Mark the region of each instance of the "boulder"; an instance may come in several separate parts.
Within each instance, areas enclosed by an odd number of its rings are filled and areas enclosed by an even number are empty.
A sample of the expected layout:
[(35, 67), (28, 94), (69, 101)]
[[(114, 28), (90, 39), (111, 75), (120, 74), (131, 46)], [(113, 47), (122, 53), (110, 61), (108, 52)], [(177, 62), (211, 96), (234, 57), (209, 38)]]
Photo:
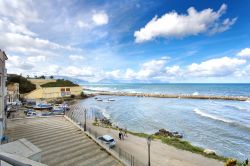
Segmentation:
[(155, 133), (155, 135), (160, 136), (167, 136), (172, 137), (181, 138), (184, 136), (177, 132), (171, 132), (164, 129), (160, 129), (159, 131)]
[(203, 152), (208, 155), (215, 155), (217, 153), (213, 150), (207, 149), (206, 148)]

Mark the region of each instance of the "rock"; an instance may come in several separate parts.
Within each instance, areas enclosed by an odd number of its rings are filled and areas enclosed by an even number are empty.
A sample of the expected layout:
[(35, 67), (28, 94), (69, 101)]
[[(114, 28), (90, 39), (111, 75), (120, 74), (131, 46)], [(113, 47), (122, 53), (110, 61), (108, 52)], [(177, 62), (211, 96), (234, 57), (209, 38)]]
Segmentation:
[(171, 132), (164, 129), (160, 129), (159, 131), (155, 133), (155, 135), (160, 136), (167, 136), (172, 137), (181, 138), (184, 136), (177, 132)]
[(203, 152), (208, 155), (215, 155), (217, 153), (213, 150), (207, 149), (206, 148)]

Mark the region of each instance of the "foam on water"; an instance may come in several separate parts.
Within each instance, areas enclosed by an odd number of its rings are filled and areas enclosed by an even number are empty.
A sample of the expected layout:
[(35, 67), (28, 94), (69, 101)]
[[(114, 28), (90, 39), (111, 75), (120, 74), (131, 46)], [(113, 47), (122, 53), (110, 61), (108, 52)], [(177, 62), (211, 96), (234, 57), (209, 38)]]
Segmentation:
[(196, 107), (193, 111), (197, 114), (201, 116), (209, 118), (215, 120), (221, 121), (227, 123), (235, 123), (233, 121), (223, 118), (218, 117), (214, 115), (213, 115), (203, 112), (197, 108)]
[(194, 92), (192, 95), (196, 96), (199, 95), (199, 92)]

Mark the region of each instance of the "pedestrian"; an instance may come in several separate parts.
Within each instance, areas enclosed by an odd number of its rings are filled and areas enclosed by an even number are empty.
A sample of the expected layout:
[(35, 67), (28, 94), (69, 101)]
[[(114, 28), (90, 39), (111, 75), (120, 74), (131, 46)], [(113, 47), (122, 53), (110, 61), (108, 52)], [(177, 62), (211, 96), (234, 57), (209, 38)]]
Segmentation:
[(121, 140), (121, 132), (119, 132), (119, 140)]
[(123, 129), (121, 129), (121, 136), (122, 140), (124, 140), (124, 136)]
[(127, 132), (127, 128), (125, 128), (124, 133), (125, 136), (128, 137)]

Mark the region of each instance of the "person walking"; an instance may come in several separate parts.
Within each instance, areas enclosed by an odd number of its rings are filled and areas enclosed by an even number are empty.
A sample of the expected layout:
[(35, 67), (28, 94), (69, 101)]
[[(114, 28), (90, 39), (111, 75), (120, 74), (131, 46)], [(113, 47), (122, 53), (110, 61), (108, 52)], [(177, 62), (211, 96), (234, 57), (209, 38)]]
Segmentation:
[(120, 141), (122, 136), (120, 135), (122, 135), (120, 130), (119, 133), (119, 139)]
[(125, 128), (124, 132), (124, 136), (128, 137), (127, 132), (127, 128)]

